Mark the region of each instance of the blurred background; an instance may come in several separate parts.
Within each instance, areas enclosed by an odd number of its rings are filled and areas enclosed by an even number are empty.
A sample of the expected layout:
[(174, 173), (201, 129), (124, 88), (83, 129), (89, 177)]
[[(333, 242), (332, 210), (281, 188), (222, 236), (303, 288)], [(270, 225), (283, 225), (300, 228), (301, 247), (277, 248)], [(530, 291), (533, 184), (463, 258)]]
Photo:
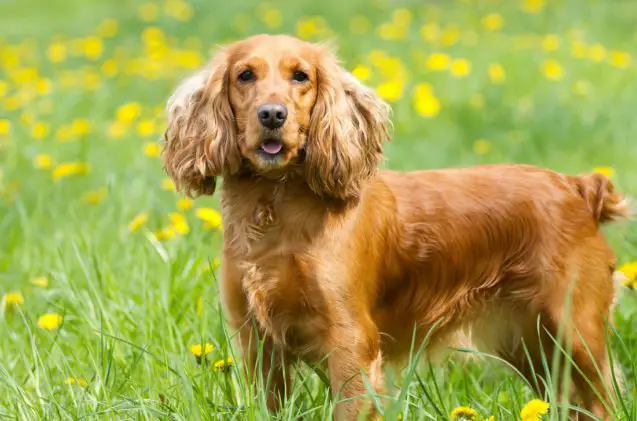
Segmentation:
[[(161, 137), (165, 124), (163, 105), (178, 81), (205, 64), (215, 46), (258, 33), (287, 33), (312, 41), (335, 40), (343, 65), (393, 105), (396, 136), (387, 146), (387, 167), (405, 170), (506, 162), (532, 163), (571, 173), (598, 171), (607, 174), (621, 190), (637, 195), (637, 2), (630, 0), (466, 0), (428, 1), (357, 0), (286, 1), (120, 0), (0, 0), (0, 293), (3, 297), (0, 322), (0, 383), (8, 392), (0, 395), (0, 416), (16, 414), (23, 420), (54, 413), (71, 418), (108, 411), (145, 417), (179, 414), (187, 419), (248, 416), (240, 411), (241, 381), (235, 374), (221, 382), (218, 371), (201, 369), (201, 357), (230, 365), (231, 352), (218, 308), (215, 274), (218, 263), (221, 219), (216, 196), (193, 201), (180, 197), (160, 166)], [(625, 348), (616, 355), (628, 368), (637, 345), (633, 315), (637, 302), (630, 291), (637, 276), (637, 227), (628, 223), (608, 230), (626, 279), (617, 317)], [(500, 391), (482, 382), (496, 375), (479, 368), (469, 372), (451, 365), (446, 373), (450, 392), (468, 372), (477, 381), (441, 399), (442, 405), (470, 404), (497, 409), (503, 418), (529, 395), (512, 379), (506, 403), (500, 403)], [(303, 408), (321, 408), (324, 389), (315, 381), (316, 395), (302, 395)], [(210, 403), (229, 406), (211, 417)]]

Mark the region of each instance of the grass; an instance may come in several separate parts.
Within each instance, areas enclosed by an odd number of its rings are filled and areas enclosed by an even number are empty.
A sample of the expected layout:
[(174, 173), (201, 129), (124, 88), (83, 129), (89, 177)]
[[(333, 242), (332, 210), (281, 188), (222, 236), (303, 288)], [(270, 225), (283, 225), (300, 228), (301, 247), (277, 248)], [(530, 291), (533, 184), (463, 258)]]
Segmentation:
[[(635, 50), (637, 4), (629, 1), (507, 1), (421, 2), (365, 1), (277, 2), (135, 1), (15, 0), (4, 3), (0, 24), (0, 294), (4, 295), (0, 322), (0, 417), (11, 419), (212, 419), (259, 420), (267, 417), (263, 393), (252, 394), (240, 370), (215, 371), (211, 364), (234, 355), (217, 300), (216, 266), (222, 238), (216, 220), (217, 197), (199, 199), (188, 211), (165, 179), (155, 148), (164, 124), (161, 108), (177, 81), (205, 62), (210, 46), (258, 32), (296, 32), (310, 39), (336, 38), (345, 67), (372, 74), (366, 81), (392, 100), (396, 132), (387, 149), (387, 167), (406, 170), (502, 162), (526, 162), (577, 174), (601, 166), (614, 168), (613, 181), (628, 194), (637, 195), (637, 119)], [(404, 371), (387, 374), (401, 392), (383, 409), (386, 419), (443, 420), (455, 406), (473, 407), (483, 418), (493, 415), (499, 420), (518, 419), (522, 406), (536, 395), (502, 362), (452, 360), (430, 365), (417, 364), (420, 344), (414, 344), (413, 359)], [(637, 362), (637, 298), (624, 287), (616, 311), (616, 332), (611, 343), (613, 360), (628, 382), (615, 418), (637, 421), (635, 366)], [(284, 420), (327, 418), (332, 408), (327, 387), (310, 368), (299, 365), (291, 398), (278, 417)], [(637, 258), (637, 224), (625, 223), (606, 230), (621, 265)], [(47, 312), (62, 315), (62, 325), (51, 330), (40, 327), (37, 320)], [(188, 346), (210, 342), (214, 350), (199, 365)], [(554, 404), (545, 419), (564, 419), (564, 413)], [(128, 223), (141, 214), (148, 219), (131, 231)], [(21, 294), (23, 304), (10, 304), (12, 291)], [(442, 52), (439, 72), (429, 55)], [(499, 78), (496, 63), (502, 66), (504, 78)]]

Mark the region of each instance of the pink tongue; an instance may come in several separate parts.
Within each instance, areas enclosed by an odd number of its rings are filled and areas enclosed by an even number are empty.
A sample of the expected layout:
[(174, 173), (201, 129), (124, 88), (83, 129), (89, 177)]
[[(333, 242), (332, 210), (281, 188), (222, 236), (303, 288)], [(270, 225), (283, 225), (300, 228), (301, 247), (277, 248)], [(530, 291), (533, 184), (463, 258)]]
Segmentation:
[(269, 154), (276, 154), (280, 152), (282, 148), (282, 147), (281, 143), (277, 142), (265, 142), (261, 147), (262, 150)]

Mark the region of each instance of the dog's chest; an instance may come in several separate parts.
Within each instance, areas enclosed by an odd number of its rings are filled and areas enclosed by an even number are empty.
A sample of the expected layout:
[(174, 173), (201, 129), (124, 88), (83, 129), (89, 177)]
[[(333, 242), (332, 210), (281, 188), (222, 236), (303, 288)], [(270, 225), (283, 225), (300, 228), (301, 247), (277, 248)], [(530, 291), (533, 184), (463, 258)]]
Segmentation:
[(266, 262), (247, 264), (242, 281), (250, 310), (259, 324), (276, 343), (290, 353), (309, 359), (319, 359), (325, 343), (329, 325), (327, 303), (312, 271), (311, 265), (307, 264), (302, 257), (290, 255), (271, 259)]

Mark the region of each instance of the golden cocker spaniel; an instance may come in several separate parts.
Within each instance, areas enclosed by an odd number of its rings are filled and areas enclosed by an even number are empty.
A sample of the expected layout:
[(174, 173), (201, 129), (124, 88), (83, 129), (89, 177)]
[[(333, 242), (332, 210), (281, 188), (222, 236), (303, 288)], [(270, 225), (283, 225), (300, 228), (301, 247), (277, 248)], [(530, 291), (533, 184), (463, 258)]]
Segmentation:
[[(286, 36), (258, 35), (222, 48), (207, 67), (181, 84), (168, 102), (169, 124), (165, 134), (164, 165), (180, 189), (192, 196), (214, 194), (217, 177), (223, 176), (222, 202), (224, 245), (220, 292), (229, 325), (239, 331), (240, 343), (250, 376), (271, 373), (268, 403), (275, 410), (288, 389), (289, 363), (298, 357), (311, 363), (326, 360), (333, 395), (338, 399), (334, 416), (340, 420), (354, 419), (361, 411), (374, 412), (366, 399), (352, 399), (366, 393), (366, 380), (379, 391), (383, 385), (383, 361), (399, 361), (409, 353), (414, 334), (418, 344), (429, 334), (428, 348), (451, 345), (460, 331), (477, 347), (504, 358), (542, 390), (542, 352), (550, 359), (557, 351), (558, 330), (567, 341), (578, 370), (572, 369), (570, 392), (587, 410), (604, 419), (609, 418), (610, 369), (606, 346), (607, 323), (614, 292), (612, 276), (616, 258), (599, 231), (599, 225), (627, 214), (626, 204), (604, 175), (569, 176), (532, 166), (502, 165), (432, 171), (400, 172), (378, 170), (388, 132), (390, 109), (377, 95), (345, 71), (328, 48)], [(256, 373), (257, 337), (264, 341), (263, 373)]]

